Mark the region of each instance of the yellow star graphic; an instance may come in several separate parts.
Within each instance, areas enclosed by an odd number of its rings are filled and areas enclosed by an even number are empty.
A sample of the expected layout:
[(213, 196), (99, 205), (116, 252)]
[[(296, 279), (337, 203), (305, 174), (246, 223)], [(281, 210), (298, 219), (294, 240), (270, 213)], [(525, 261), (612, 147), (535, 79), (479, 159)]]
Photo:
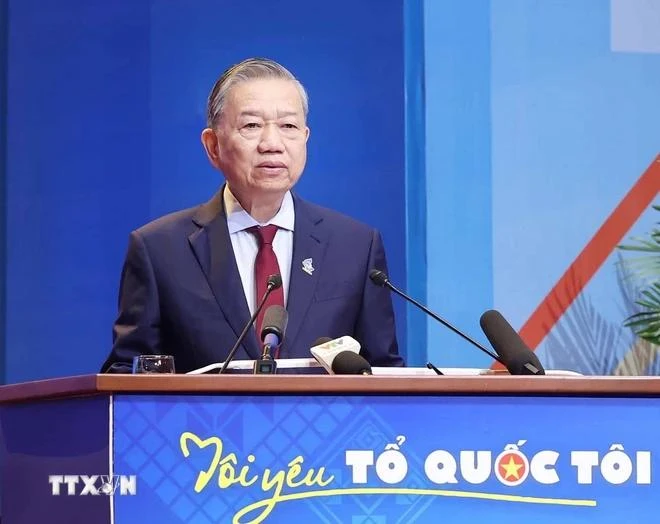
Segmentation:
[(519, 476), (518, 470), (524, 467), (524, 464), (520, 463), (519, 464), (515, 462), (513, 456), (510, 456), (507, 464), (499, 464), (505, 470), (504, 479), (509, 479), (509, 477), (512, 477), (517, 480), (521, 477)]

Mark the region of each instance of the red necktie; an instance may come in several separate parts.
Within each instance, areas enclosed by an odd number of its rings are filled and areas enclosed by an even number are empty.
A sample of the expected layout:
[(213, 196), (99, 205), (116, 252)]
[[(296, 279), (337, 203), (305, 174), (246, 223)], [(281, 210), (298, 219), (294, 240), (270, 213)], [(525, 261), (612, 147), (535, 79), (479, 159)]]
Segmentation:
[[(280, 271), (278, 261), (272, 245), (278, 227), (273, 224), (261, 227), (256, 226), (249, 229), (256, 236), (259, 243), (259, 249), (255, 261), (256, 301), (255, 307), (258, 306), (267, 290), (267, 281), (269, 276), (275, 274), (280, 275)], [(267, 300), (256, 321), (257, 335), (258, 339), (261, 340), (261, 334), (263, 317), (269, 306), (276, 305), (280, 305), (284, 308), (284, 295), (282, 287), (272, 291)]]

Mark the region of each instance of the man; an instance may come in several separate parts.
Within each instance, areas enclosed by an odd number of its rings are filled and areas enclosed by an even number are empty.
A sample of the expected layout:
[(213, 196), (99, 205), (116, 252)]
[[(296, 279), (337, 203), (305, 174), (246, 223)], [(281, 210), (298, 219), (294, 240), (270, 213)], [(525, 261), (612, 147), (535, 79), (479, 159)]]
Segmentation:
[[(370, 269), (388, 270), (379, 232), (340, 214), (307, 202), (290, 192), (303, 172), (306, 160), (308, 98), (303, 86), (282, 66), (267, 59), (248, 59), (227, 70), (217, 81), (208, 99), (207, 126), (200, 137), (210, 163), (224, 174), (226, 183), (210, 201), (196, 208), (167, 215), (132, 232), (122, 274), (119, 298), (119, 313), (113, 328), (113, 348), (101, 371), (129, 372), (133, 357), (140, 354), (173, 354), (177, 372), (185, 372), (224, 360), (265, 293), (268, 275), (280, 273), (283, 285), (269, 295), (269, 302), (287, 307), (288, 325), (278, 358), (310, 357), (310, 348), (319, 337), (337, 338), (349, 334), (361, 343), (361, 354), (374, 366), (403, 366), (396, 342), (393, 309), (388, 291), (369, 282)], [(234, 358), (257, 359), (261, 353), (259, 316), (256, 329), (251, 330)]]

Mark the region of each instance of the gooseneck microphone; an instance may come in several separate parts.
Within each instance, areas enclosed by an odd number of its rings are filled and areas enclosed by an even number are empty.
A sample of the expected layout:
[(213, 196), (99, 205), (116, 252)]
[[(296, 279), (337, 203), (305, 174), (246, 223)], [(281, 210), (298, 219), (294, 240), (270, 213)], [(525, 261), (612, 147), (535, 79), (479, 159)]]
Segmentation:
[(506, 363), (505, 365), (512, 375), (544, 375), (545, 372), (536, 354), (529, 349), (520, 336), (499, 312), (495, 310), (489, 310), (484, 313), (480, 319), (481, 328), (493, 347)]
[(265, 311), (261, 336), (263, 348), (262, 354), (260, 359), (255, 360), (253, 367), (253, 374), (272, 374), (276, 373), (277, 364), (272, 357), (271, 352), (277, 352), (284, 338), (285, 333), (288, 321), (288, 314), (285, 308), (280, 305), (272, 305)]
[(280, 274), (273, 274), (268, 277), (267, 284), (267, 288), (261, 301), (248, 322), (239, 336), (235, 344), (230, 351), (218, 374), (224, 373), (228, 365), (233, 359), (238, 348), (245, 338), (250, 329), (254, 324), (257, 318), (264, 306), (268, 297), (272, 291), (281, 287), (282, 285), (282, 280)]
[(479, 343), (453, 326), (423, 305), (414, 299), (398, 289), (391, 283), (387, 275), (382, 271), (375, 269), (370, 271), (369, 277), (377, 286), (386, 287), (406, 300), (411, 303), (467, 341), (490, 357), (506, 367), (505, 362), (496, 354), (489, 350)]
[(351, 351), (343, 351), (336, 355), (332, 362), (332, 373), (339, 375), (372, 375), (372, 370), (368, 361), (358, 354)]

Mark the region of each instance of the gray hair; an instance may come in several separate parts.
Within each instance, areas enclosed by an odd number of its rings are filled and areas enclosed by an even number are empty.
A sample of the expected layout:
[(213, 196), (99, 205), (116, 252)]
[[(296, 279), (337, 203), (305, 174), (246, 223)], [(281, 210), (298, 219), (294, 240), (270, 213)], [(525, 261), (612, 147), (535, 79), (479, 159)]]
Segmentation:
[(304, 87), (289, 70), (273, 60), (262, 58), (249, 58), (227, 69), (215, 83), (207, 100), (207, 124), (208, 128), (214, 128), (220, 118), (226, 98), (231, 88), (240, 83), (252, 80), (267, 79), (283, 79), (293, 81), (298, 90), (301, 98), (305, 119), (308, 113), (308, 96)]

